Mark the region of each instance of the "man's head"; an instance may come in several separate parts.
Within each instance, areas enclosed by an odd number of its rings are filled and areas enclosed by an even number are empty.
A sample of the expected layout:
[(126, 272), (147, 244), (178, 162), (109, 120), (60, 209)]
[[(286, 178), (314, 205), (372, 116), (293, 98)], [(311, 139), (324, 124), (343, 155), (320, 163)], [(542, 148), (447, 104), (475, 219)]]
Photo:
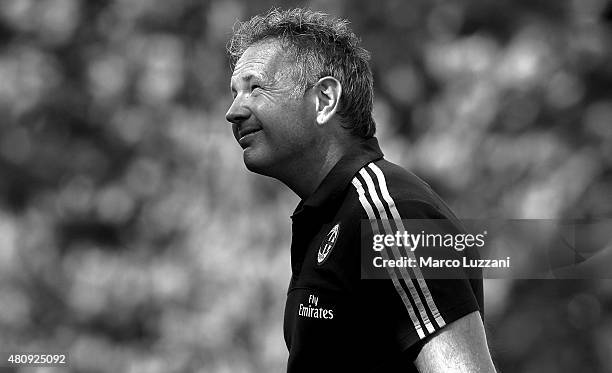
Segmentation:
[[(245, 151), (245, 164), (253, 171), (275, 176), (273, 168), (295, 163), (289, 158), (298, 156), (307, 157), (313, 146), (321, 145), (321, 140), (331, 134), (340, 134), (349, 138), (368, 138), (374, 136), (375, 126), (371, 113), (373, 97), (372, 76), (368, 63), (369, 53), (359, 46), (359, 40), (348, 27), (346, 21), (332, 18), (322, 13), (299, 9), (285, 11), (273, 10), (267, 14), (256, 16), (245, 22), (238, 24), (228, 47), (231, 63), (234, 70), (231, 84), (234, 100), (226, 116), (233, 125), (234, 134)], [(261, 130), (246, 136), (250, 131)]]

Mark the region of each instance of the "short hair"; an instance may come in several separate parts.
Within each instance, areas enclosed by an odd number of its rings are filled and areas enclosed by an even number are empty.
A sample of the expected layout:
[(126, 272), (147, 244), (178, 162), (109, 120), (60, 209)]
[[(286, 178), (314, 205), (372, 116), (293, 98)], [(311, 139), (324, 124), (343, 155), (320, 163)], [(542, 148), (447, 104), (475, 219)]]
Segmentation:
[(349, 129), (358, 136), (368, 138), (374, 135), (376, 126), (372, 117), (373, 97), (373, 78), (369, 63), (370, 55), (368, 51), (360, 46), (360, 40), (349, 27), (347, 20), (334, 18), (324, 13), (300, 8), (285, 10), (274, 8), (266, 14), (257, 15), (245, 22), (239, 22), (235, 25), (233, 35), (227, 46), (231, 67), (235, 69), (235, 64), (249, 46), (268, 39), (275, 39), (281, 42), (295, 62), (293, 73), (300, 95), (313, 86), (321, 77), (332, 76), (341, 83), (342, 92), (337, 113), (341, 119), (342, 126)]

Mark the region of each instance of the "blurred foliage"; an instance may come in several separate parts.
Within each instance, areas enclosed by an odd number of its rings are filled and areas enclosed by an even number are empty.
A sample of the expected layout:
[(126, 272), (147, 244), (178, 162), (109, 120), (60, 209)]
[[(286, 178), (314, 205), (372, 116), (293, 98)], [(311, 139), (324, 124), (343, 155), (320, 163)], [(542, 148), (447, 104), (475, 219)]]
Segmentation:
[[(230, 73), (224, 49), (234, 23), (279, 4), (271, 1), (124, 0), (85, 2), (74, 0), (10, 0), (0, 4), (0, 351), (69, 351), (69, 368), (6, 370), (24, 372), (281, 372), (287, 355), (282, 336), (282, 315), (289, 274), (290, 214), (298, 199), (279, 183), (245, 172), (239, 149), (223, 116), (231, 98), (228, 87)], [(348, 18), (371, 54), (376, 84), (375, 113), (386, 157), (411, 169), (431, 183), (462, 218), (611, 218), (612, 209), (612, 39), (609, 24), (601, 20), (605, 0), (525, 1), (328, 1), (284, 2), (282, 6), (308, 6)], [(488, 280), (486, 284), (488, 328), (496, 362), (502, 372), (612, 372), (612, 281), (516, 281)]]

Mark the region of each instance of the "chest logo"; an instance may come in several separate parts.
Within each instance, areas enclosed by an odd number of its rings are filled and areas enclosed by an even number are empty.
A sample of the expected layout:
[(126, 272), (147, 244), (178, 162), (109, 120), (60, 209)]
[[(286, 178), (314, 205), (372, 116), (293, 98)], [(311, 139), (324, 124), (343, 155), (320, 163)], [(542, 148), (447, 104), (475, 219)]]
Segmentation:
[(330, 231), (325, 237), (319, 248), (317, 258), (317, 262), (320, 266), (327, 259), (330, 253), (335, 245), (337, 241), (338, 235), (339, 235), (340, 223), (337, 223)]

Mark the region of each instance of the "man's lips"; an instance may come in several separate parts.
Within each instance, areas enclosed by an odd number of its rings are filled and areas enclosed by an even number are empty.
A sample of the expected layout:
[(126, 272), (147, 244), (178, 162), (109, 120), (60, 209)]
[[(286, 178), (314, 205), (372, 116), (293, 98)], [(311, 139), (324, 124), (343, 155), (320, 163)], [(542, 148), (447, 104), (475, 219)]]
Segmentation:
[(249, 126), (251, 127), (246, 127), (238, 129), (237, 138), (238, 136), (238, 142), (243, 149), (245, 149), (249, 146), (250, 138), (257, 133), (262, 130), (262, 128), (257, 126)]
[(243, 128), (240, 128), (238, 131), (238, 139), (240, 140), (247, 136), (248, 135), (255, 133), (261, 130), (261, 127), (247, 127)]
[(246, 136), (256, 132), (261, 131), (261, 127), (246, 127), (238, 129), (238, 140), (239, 140)]

